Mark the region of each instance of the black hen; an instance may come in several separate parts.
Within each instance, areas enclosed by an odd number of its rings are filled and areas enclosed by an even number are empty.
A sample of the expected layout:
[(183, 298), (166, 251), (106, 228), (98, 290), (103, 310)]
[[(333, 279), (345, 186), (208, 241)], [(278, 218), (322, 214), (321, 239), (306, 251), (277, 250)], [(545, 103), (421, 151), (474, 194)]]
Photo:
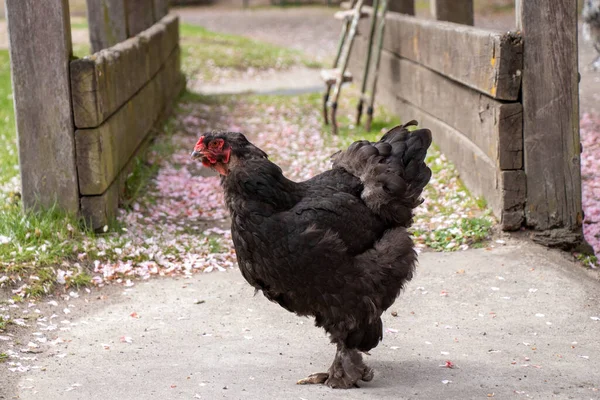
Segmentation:
[(359, 380), (367, 381), (372, 379), (374, 372), (363, 363), (360, 351), (365, 352), (375, 347), (382, 338), (382, 313), (391, 306), (407, 281), (411, 279), (417, 257), (407, 230), (412, 221), (412, 210), (422, 202), (420, 196), (432, 173), (423, 160), (431, 143), (431, 132), (425, 129), (410, 132), (406, 127), (416, 125), (415, 120), (387, 132), (377, 143), (362, 141), (353, 143), (347, 150), (333, 155), (333, 168), (304, 182), (295, 183), (284, 177), (280, 168), (269, 160), (264, 152), (252, 144), (240, 133), (209, 133), (200, 138), (192, 155), (221, 173), (226, 202), (232, 217), (232, 235), (240, 269), (245, 279), (270, 300), (301, 316), (314, 316), (316, 325), (324, 328), (338, 348), (333, 362), (327, 373), (314, 374), (298, 383), (324, 383), (332, 387), (347, 388), (355, 386)]

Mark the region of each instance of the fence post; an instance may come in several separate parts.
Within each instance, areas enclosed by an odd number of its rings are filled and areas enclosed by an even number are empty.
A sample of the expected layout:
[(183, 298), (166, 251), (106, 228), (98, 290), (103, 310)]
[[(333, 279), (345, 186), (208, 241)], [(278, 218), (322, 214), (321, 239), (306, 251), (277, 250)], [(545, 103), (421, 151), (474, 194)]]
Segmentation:
[(89, 24), (90, 40), (93, 53), (112, 46), (127, 39), (127, 21), (124, 0), (87, 0), (87, 13)]
[(51, 206), (56, 203), (63, 210), (76, 213), (79, 209), (79, 194), (75, 158), (74, 133), (69, 76), (69, 65), (72, 49), (68, 0), (41, 1), (35, 0), (6, 0), (5, 4), (8, 26), (14, 102), (18, 140), (23, 204), (26, 209)]
[(154, 0), (154, 16), (155, 22), (158, 21), (168, 14), (169, 10), (169, 1), (167, 0)]
[(143, 31), (153, 25), (155, 21), (154, 10), (154, 0), (125, 0), (127, 21), (128, 37), (132, 37)]
[(524, 163), (527, 180), (527, 203), (525, 208), (527, 225), (547, 233), (538, 235), (540, 241), (556, 245), (568, 245), (581, 241), (582, 217), (579, 123), (577, 11), (577, 2), (573, 0), (554, 0), (545, 2), (523, 1), (519, 4), (520, 14), (516, 16), (524, 39), (524, 49), (522, 87), (524, 152)]
[(442, 21), (447, 21), (472, 26), (474, 22), (473, 7), (473, 0), (430, 0), (430, 7), (431, 13), (435, 19)]
[(410, 15), (415, 15), (415, 0), (388, 0), (388, 11), (400, 13)]

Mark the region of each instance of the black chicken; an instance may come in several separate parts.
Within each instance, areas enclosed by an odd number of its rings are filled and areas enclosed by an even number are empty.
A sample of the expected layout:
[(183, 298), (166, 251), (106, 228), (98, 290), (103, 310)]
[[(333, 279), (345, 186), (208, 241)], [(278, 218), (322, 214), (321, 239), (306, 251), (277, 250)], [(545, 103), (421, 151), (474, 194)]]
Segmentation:
[(424, 161), (431, 139), (430, 130), (421, 129), (410, 132), (407, 127), (417, 125), (415, 120), (386, 132), (379, 142), (357, 141), (346, 150), (333, 155), (333, 168), (306, 181), (297, 183), (284, 177), (280, 168), (268, 160), (267, 154), (249, 142), (242, 133), (222, 132), (207, 133), (199, 139), (191, 156), (221, 173), (225, 197), (232, 219), (232, 235), (240, 269), (245, 279), (257, 290), (261, 290), (268, 299), (301, 316), (314, 316), (316, 325), (325, 329), (338, 348), (329, 372), (313, 374), (297, 383), (322, 383), (335, 388), (356, 387), (359, 380), (368, 381), (373, 378), (373, 371), (363, 363), (361, 353), (373, 349), (382, 338), (382, 313), (392, 305), (405, 283), (412, 278), (417, 257), (406, 229), (412, 222), (412, 210), (422, 202), (421, 194), (432, 174)]

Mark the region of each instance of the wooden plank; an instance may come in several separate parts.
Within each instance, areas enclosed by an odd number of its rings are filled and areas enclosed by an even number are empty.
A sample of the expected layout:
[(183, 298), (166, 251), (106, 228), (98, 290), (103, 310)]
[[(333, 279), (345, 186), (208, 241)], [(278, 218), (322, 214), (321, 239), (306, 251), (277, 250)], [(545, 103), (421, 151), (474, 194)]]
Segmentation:
[(118, 184), (113, 184), (106, 192), (101, 195), (95, 196), (82, 196), (80, 201), (81, 203), (81, 213), (88, 226), (95, 230), (100, 230), (116, 217), (119, 203), (119, 198), (120, 194)]
[(430, 0), (430, 6), (431, 14), (434, 19), (472, 26), (474, 22), (473, 0)]
[(147, 149), (155, 136), (153, 132), (162, 132), (163, 128), (162, 126), (171, 114), (176, 99), (183, 90), (185, 86), (185, 80), (180, 70), (180, 56), (170, 57), (166, 72), (160, 86), (163, 91), (163, 95), (166, 100), (165, 106), (158, 121), (146, 136), (127, 163), (120, 172), (118, 176), (103, 194), (94, 196), (81, 196), (81, 213), (93, 229), (97, 230), (102, 228), (110, 222), (117, 214), (117, 209), (124, 192), (128, 176), (133, 170), (137, 162), (138, 157), (144, 159)]
[(127, 23), (127, 31), (128, 37), (132, 37), (152, 26), (155, 21), (154, 10), (154, 0), (125, 0)]
[(75, 212), (79, 211), (79, 201), (73, 132), (69, 75), (69, 61), (72, 51), (68, 0), (39, 3), (39, 0), (7, 0), (5, 4), (8, 21), (9, 43), (12, 72), (12, 82), (18, 141), (23, 203), (26, 209), (51, 206), (55, 203), (66, 211)]
[(503, 203), (502, 212), (500, 219), (502, 229), (507, 231), (520, 229), (525, 220), (524, 215), (524, 207), (526, 200), (526, 177), (523, 170), (515, 170), (511, 171), (500, 171), (500, 182), (501, 194)]
[(577, 11), (576, 2), (571, 0), (556, 0), (551, 2), (522, 2), (520, 15), (523, 37), (527, 44), (524, 51), (523, 90), (522, 98), (524, 115), (524, 156), (528, 195), (526, 209), (527, 225), (539, 230), (562, 228), (581, 233), (582, 213), (581, 193), (578, 82)]
[[(390, 91), (419, 108), (428, 112), (465, 135), (487, 155), (501, 170), (522, 169), (522, 107), (520, 103), (502, 103), (408, 60), (400, 58), (387, 51), (383, 51), (378, 81), (378, 92)], [(367, 46), (366, 41), (359, 40), (356, 46)]]
[(410, 15), (415, 15), (415, 0), (388, 0), (388, 12), (395, 12)]
[(154, 18), (155, 22), (158, 21), (168, 14), (169, 10), (169, 1), (167, 0), (154, 0)]
[[(523, 41), (518, 34), (513, 32), (499, 32), (446, 22), (426, 20), (396, 13), (389, 13), (386, 18), (386, 27), (384, 35), (384, 49), (422, 65), (474, 89), (500, 100), (518, 100), (521, 83)], [(368, 33), (370, 18), (365, 18), (359, 22), (359, 33), (366, 38)]]
[(90, 128), (97, 127), (124, 104), (152, 78), (166, 61), (178, 44), (178, 20), (176, 16), (170, 15), (137, 36), (110, 48), (86, 58), (71, 62), (71, 74), (74, 118), (77, 128)]
[[(164, 109), (168, 100), (164, 95), (166, 84), (169, 80), (172, 72), (167, 68), (162, 68), (160, 72), (128, 102), (99, 127), (91, 129), (78, 129), (75, 133), (77, 153), (77, 166), (79, 174), (79, 187), (81, 195), (99, 195), (105, 192), (145, 137)], [(170, 58), (178, 60), (180, 56), (179, 48), (175, 48)], [(174, 66), (179, 61), (168, 61), (165, 65)]]
[(108, 48), (127, 39), (127, 25), (125, 5), (124, 0), (87, 0), (87, 14), (89, 26), (89, 30), (92, 53)]

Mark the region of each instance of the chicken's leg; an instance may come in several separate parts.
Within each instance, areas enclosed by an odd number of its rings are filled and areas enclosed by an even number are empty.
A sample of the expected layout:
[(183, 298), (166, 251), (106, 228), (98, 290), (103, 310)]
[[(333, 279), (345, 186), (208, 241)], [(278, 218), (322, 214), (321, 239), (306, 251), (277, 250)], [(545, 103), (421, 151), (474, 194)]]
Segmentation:
[(315, 373), (297, 382), (299, 384), (325, 384), (333, 388), (341, 388), (345, 389), (354, 387), (358, 387), (358, 380), (369, 381), (372, 379), (374, 374), (372, 369), (366, 366), (363, 361), (360, 353), (355, 349), (348, 349), (342, 344), (338, 344), (336, 354), (333, 362), (327, 373)]

